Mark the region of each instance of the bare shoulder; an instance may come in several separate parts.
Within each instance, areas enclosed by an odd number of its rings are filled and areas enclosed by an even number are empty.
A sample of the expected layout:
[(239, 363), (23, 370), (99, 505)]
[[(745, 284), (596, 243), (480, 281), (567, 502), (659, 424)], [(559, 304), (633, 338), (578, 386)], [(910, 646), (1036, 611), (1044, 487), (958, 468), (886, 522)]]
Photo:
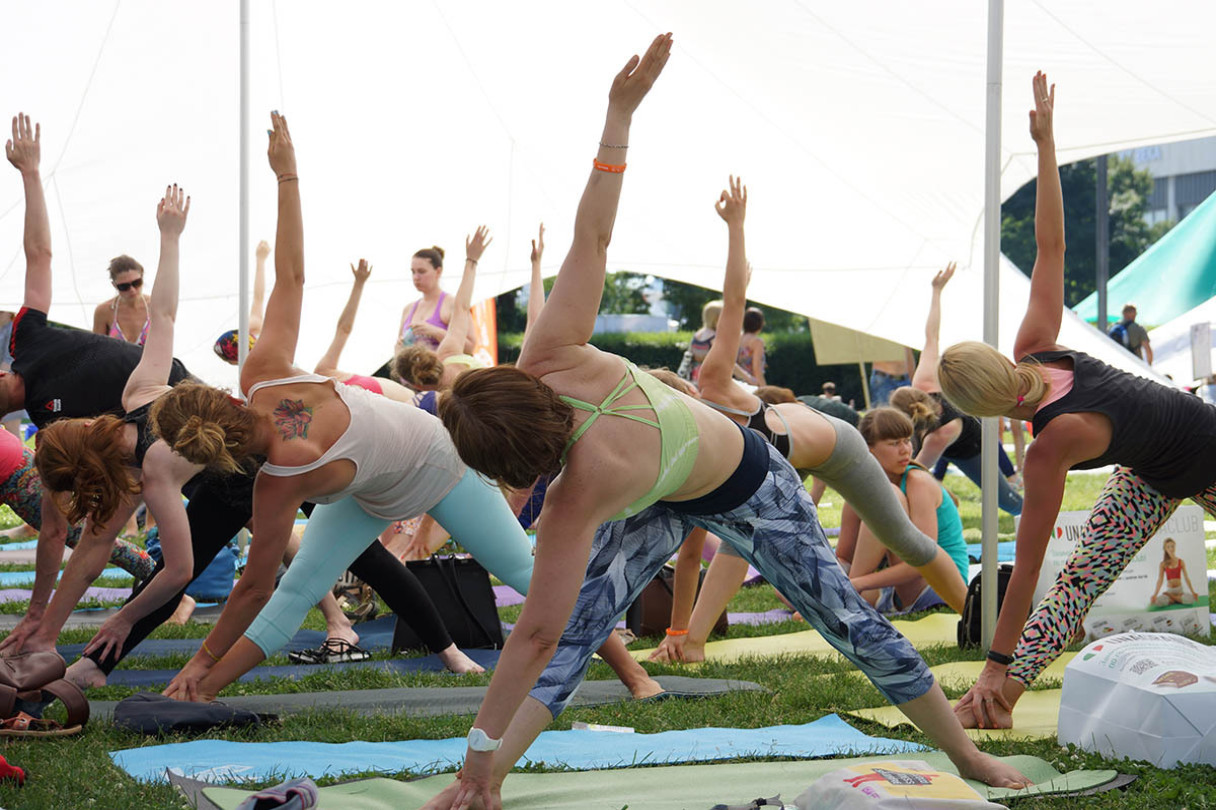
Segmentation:
[(940, 502), (941, 492), (941, 485), (932, 474), (922, 469), (914, 467), (909, 473), (907, 483), (908, 499), (932, 497), (935, 503)]

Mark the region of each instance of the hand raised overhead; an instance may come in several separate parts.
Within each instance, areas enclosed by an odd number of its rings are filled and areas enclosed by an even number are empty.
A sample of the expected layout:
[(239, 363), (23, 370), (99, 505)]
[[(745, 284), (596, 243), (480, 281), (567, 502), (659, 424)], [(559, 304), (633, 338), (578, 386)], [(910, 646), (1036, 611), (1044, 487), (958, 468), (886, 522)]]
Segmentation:
[(1035, 143), (1044, 143), (1053, 141), (1053, 118), (1055, 89), (1054, 84), (1048, 85), (1046, 74), (1039, 70), (1035, 75), (1032, 83), (1034, 95), (1035, 107), (1029, 114), (1030, 133)]
[(935, 274), (931, 282), (932, 289), (939, 290), (945, 287), (954, 274), (956, 269), (956, 263), (952, 261), (942, 270)]
[(174, 183), (166, 188), (166, 193), (159, 203), (157, 209), (157, 222), (162, 235), (180, 235), (184, 229), (190, 207), (190, 198)]
[(5, 149), (6, 157), (13, 166), (24, 173), (38, 170), (40, 161), (40, 124), (35, 124), (31, 130), (30, 116), (20, 113), (12, 119), (12, 138), (6, 142)]
[(296, 161), (293, 144), (285, 117), (276, 111), (271, 113), (272, 129), (268, 131), (269, 138), (268, 155), (270, 165), (280, 180), (293, 179), (296, 172)]
[(265, 240), (261, 240), (256, 247), (255, 252), (255, 257), (260, 260), (264, 260), (269, 257), (271, 250), (270, 244)]
[(747, 188), (742, 183), (741, 179), (731, 175), (729, 181), (729, 188), (721, 192), (719, 199), (715, 204), (715, 209), (719, 216), (729, 225), (742, 224), (745, 218), (747, 201)]
[(492, 242), (488, 226), (482, 225), (478, 227), (473, 235), (466, 237), (466, 257), (475, 263), (479, 261), (484, 252), (485, 248)]
[(539, 227), (538, 237), (531, 241), (532, 247), (530, 257), (530, 261), (534, 263), (541, 261), (544, 250), (544, 226), (542, 221)]
[(651, 88), (661, 72), (669, 57), (673, 41), (670, 32), (656, 37), (642, 57), (634, 55), (614, 78), (609, 96), (609, 112), (627, 116), (631, 116)]
[(372, 267), (365, 259), (361, 258), (357, 266), (352, 263), (351, 268), (352, 273), (356, 282), (361, 283), (366, 281), (369, 277), (371, 273)]

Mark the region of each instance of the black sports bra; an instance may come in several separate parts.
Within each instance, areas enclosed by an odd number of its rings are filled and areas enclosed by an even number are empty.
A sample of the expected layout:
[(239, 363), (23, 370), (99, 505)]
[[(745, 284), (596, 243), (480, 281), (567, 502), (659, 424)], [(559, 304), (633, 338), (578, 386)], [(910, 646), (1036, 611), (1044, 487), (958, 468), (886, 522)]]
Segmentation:
[[(789, 432), (788, 424), (778, 411), (774, 410), (771, 405), (760, 399), (758, 409), (750, 413), (731, 408), (703, 398), (702, 402), (721, 412), (748, 418), (746, 427), (758, 433), (776, 449), (788, 460), (792, 452), (792, 442)], [(771, 409), (785, 428), (785, 433), (777, 433), (770, 428), (767, 422), (766, 415)]]

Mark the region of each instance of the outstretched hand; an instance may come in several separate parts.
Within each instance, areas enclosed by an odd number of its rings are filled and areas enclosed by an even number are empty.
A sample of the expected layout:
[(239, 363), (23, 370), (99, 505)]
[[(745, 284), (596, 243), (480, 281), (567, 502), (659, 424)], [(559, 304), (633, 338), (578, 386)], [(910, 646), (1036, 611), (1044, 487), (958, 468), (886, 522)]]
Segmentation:
[(255, 254), (256, 259), (263, 261), (268, 258), (271, 252), (271, 246), (266, 240), (262, 240), (256, 245)]
[(742, 225), (746, 214), (747, 196), (747, 188), (742, 183), (741, 178), (730, 175), (729, 188), (721, 192), (719, 199), (715, 204), (715, 209), (719, 216), (729, 225)]
[(530, 257), (530, 261), (534, 263), (541, 261), (544, 250), (544, 226), (542, 221), (539, 227), (538, 237), (531, 242), (532, 246)]
[(482, 225), (478, 227), (473, 235), (466, 237), (466, 257), (475, 263), (479, 261), (485, 249), (492, 241), (488, 226)]
[(40, 163), (40, 124), (35, 124), (32, 129), (29, 115), (20, 113), (12, 118), (12, 138), (6, 142), (5, 149), (6, 157), (13, 166), (23, 173), (37, 171)]
[(952, 261), (944, 269), (936, 273), (931, 282), (932, 289), (939, 291), (945, 287), (954, 274), (956, 269), (956, 263)]
[(670, 54), (673, 40), (671, 32), (657, 36), (642, 57), (634, 55), (614, 78), (609, 95), (609, 106), (610, 110), (630, 117), (653, 85), (665, 65)]
[(1035, 75), (1032, 83), (1034, 95), (1035, 108), (1029, 112), (1030, 132), (1032, 139), (1037, 143), (1050, 143), (1053, 139), (1053, 117), (1055, 88), (1054, 84), (1048, 85), (1046, 74), (1039, 70)]
[(185, 195), (184, 191), (174, 184), (166, 188), (166, 193), (159, 203), (157, 209), (157, 222), (162, 235), (169, 236), (179, 236), (184, 229), (190, 207), (190, 197)]
[(356, 283), (363, 283), (368, 279), (371, 273), (372, 267), (365, 258), (361, 258), (357, 266), (351, 263), (351, 270)]
[(269, 138), (268, 155), (270, 165), (272, 169), (280, 179), (288, 175), (296, 175), (296, 161), (293, 144), (285, 117), (274, 111), (271, 115), (272, 129), (268, 131)]

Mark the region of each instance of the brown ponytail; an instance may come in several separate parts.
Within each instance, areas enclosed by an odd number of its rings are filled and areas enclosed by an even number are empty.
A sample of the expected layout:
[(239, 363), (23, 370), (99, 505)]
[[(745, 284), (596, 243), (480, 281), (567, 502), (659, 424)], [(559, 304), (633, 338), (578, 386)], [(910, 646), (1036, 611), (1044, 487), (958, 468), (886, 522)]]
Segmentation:
[(105, 415), (92, 420), (72, 419), (56, 422), (38, 432), (35, 463), (44, 486), (53, 493), (70, 493), (70, 498), (61, 507), (70, 523), (75, 524), (89, 516), (96, 525), (105, 524), (115, 515), (125, 495), (140, 493), (141, 486), (130, 471), (131, 458), (121, 450), (121, 434), (125, 424), (115, 416)]
[(435, 351), (417, 344), (413, 344), (398, 349), (394, 358), (392, 370), (398, 378), (415, 389), (425, 390), (438, 388), (443, 378), (444, 366)]
[(174, 450), (189, 461), (226, 473), (242, 472), (244, 463), (251, 454), (250, 447), (256, 436), (257, 417), (249, 409), (233, 400), (226, 392), (202, 384), (182, 383), (159, 398), (152, 407), (150, 419), (154, 432)]
[(940, 406), (925, 392), (910, 386), (902, 386), (892, 393), (889, 401), (891, 406), (897, 409), (909, 417), (914, 427), (915, 435), (921, 440), (940, 426)]

